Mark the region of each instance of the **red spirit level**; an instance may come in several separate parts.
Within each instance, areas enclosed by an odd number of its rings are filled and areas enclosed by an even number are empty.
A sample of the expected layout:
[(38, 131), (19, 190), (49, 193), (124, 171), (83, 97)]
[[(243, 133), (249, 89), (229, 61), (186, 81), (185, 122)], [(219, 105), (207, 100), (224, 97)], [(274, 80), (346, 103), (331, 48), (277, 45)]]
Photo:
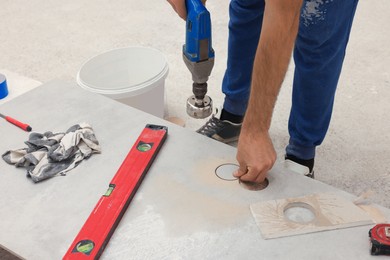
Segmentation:
[(371, 250), (371, 255), (390, 255), (390, 224), (378, 224), (371, 229), (370, 228), (369, 235), (371, 242), (372, 247)]
[(110, 183), (108, 189), (98, 202), (68, 250), (63, 259), (95, 259), (99, 258), (136, 192), (167, 136), (168, 127), (153, 125), (148, 125), (147, 124)]

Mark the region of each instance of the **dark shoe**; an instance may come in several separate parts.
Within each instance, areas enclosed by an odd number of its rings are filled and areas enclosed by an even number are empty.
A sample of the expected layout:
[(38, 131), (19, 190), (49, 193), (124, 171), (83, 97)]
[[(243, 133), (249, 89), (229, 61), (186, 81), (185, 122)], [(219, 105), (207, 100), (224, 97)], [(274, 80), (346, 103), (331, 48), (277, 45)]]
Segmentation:
[(313, 169), (314, 165), (314, 159), (309, 160), (305, 160), (299, 159), (294, 156), (287, 155), (285, 156), (284, 167), (287, 169), (293, 172), (309, 177), (314, 179), (314, 173)]
[(228, 143), (233, 142), (238, 140), (241, 129), (242, 124), (233, 123), (227, 120), (220, 120), (220, 114), (217, 109), (217, 114), (214, 115), (199, 129), (196, 132), (209, 137), (216, 140), (224, 143)]

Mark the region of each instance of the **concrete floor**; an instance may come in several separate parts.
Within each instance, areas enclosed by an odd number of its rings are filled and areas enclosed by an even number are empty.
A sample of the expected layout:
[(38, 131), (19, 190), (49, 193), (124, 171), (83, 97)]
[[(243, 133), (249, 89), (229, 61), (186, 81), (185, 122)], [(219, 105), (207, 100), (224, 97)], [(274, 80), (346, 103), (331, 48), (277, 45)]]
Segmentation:
[[(175, 15), (166, 1), (144, 0), (119, 0), (114, 2), (105, 0), (87, 1), (71, 0), (64, 2), (38, 0), (34, 1), (8, 0), (1, 0), (0, 15), (1, 19), (0, 42), (0, 69), (6, 69), (41, 82), (46, 82), (52, 79), (59, 79), (74, 81), (80, 66), (90, 57), (110, 49), (134, 45), (155, 47), (166, 55), (171, 70), (166, 81), (167, 102), (166, 107), (166, 116), (177, 116), (186, 120), (187, 129), (195, 130), (205, 121), (187, 118), (185, 110), (185, 101), (191, 93), (191, 77), (181, 58), (181, 50), (184, 39), (184, 22)], [(390, 22), (388, 0), (360, 0), (336, 99), (333, 118), (327, 137), (322, 146), (318, 148), (315, 167), (316, 179), (357, 195), (367, 190), (376, 191), (373, 201), (390, 208), (390, 154), (390, 122), (389, 118), (390, 82), (390, 50), (387, 45), (390, 39), (387, 26)], [(212, 15), (213, 29), (213, 42), (216, 53), (216, 63), (209, 82), (209, 93), (217, 106), (222, 106), (223, 96), (220, 91), (220, 84), (226, 64), (228, 9), (229, 1), (215, 0), (207, 2)], [(290, 106), (293, 64), (291, 64), (275, 109), (271, 132), (278, 155), (278, 163), (283, 160), (284, 148), (288, 140), (287, 123)]]

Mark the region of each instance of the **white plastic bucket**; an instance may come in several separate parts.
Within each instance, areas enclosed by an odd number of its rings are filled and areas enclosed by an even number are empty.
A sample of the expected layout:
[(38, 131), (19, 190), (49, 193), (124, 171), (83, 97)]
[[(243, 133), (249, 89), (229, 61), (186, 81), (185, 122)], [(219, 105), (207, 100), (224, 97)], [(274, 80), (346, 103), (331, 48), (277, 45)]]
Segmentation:
[(163, 54), (156, 49), (144, 47), (125, 47), (127, 48), (114, 49), (93, 57), (83, 64), (77, 75), (77, 82), (79, 86), (89, 91), (103, 95), (161, 118), (164, 116), (165, 93), (164, 88), (165, 80), (169, 71), (167, 62)]

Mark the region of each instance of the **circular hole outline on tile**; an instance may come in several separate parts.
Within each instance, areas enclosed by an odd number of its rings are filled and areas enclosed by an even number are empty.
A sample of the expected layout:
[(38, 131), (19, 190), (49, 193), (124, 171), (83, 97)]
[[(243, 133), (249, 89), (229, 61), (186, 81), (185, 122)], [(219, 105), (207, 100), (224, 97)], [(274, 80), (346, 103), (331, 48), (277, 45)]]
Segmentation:
[(284, 216), (288, 221), (300, 224), (307, 224), (311, 223), (316, 219), (316, 215), (315, 210), (312, 206), (306, 203), (302, 202), (292, 202), (287, 204), (284, 208), (283, 212)]
[(269, 181), (266, 177), (265, 180), (263, 182), (259, 183), (249, 181), (245, 181), (239, 180), (239, 184), (244, 188), (248, 190), (254, 191), (258, 191), (263, 190), (268, 187), (269, 183)]
[(223, 180), (230, 181), (234, 181), (238, 179), (233, 175), (235, 171), (236, 171), (239, 169), (239, 165), (231, 163), (220, 164), (215, 170), (215, 173), (217, 177)]

